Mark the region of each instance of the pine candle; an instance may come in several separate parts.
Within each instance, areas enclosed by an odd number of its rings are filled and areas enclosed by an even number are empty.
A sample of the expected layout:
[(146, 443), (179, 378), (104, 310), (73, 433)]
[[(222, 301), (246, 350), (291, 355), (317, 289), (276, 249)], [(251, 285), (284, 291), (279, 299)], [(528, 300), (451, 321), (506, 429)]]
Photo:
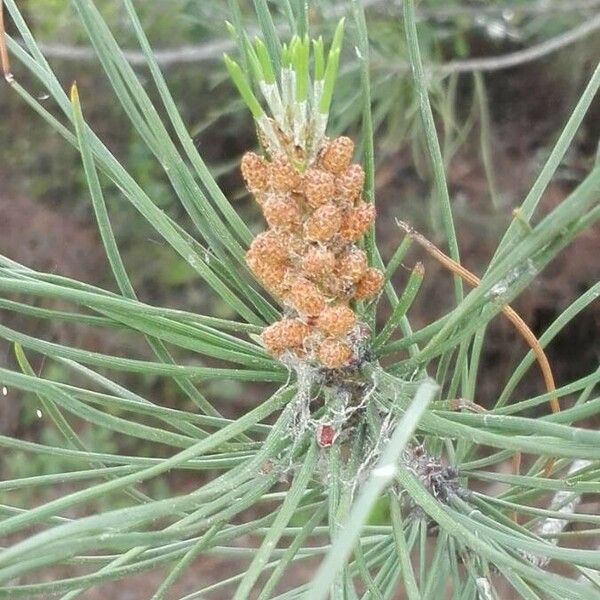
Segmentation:
[(369, 266), (366, 254), (358, 245), (375, 221), (375, 207), (362, 199), (365, 174), (360, 164), (352, 163), (355, 143), (345, 135), (329, 140), (325, 134), (343, 36), (343, 19), (338, 25), (326, 61), (323, 40), (294, 37), (289, 44), (283, 44), (280, 55), (271, 55), (262, 41), (257, 39), (254, 46), (246, 39), (243, 44), (255, 87), (261, 91), (270, 113), (266, 112), (240, 66), (226, 55), (225, 60), (228, 70), (242, 97), (252, 112), (265, 157), (249, 151), (242, 157), (241, 170), (248, 189), (262, 210), (268, 229), (254, 239), (246, 255), (247, 265), (260, 283), (280, 301), (284, 308), (284, 318), (264, 329), (262, 340), (269, 352), (284, 361), (294, 358), (329, 369), (348, 367), (360, 359), (359, 350), (369, 332), (355, 312), (355, 301), (374, 298), (383, 286), (384, 276), (380, 270)]

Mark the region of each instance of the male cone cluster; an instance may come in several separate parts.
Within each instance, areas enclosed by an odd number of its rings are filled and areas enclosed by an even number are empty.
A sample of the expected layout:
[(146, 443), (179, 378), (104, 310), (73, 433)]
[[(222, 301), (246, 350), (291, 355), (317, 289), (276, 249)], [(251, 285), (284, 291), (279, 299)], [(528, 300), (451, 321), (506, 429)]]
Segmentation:
[(302, 171), (283, 155), (275, 156), (270, 161), (252, 152), (246, 153), (242, 159), (241, 170), (249, 190), (260, 205), (269, 229), (254, 239), (246, 255), (247, 264), (260, 282), (286, 306), (286, 317), (266, 328), (262, 335), (265, 346), (275, 356), (280, 357), (288, 352), (301, 359), (311, 361), (331, 369), (347, 366), (355, 359), (354, 350), (362, 331), (350, 301), (370, 298), (378, 293), (383, 283), (383, 272), (368, 266), (367, 256), (356, 244), (374, 222), (375, 210), (373, 204), (364, 202), (361, 197), (364, 181), (364, 171), (360, 165), (351, 163), (354, 146), (349, 137), (340, 137), (324, 143), (314, 163)]

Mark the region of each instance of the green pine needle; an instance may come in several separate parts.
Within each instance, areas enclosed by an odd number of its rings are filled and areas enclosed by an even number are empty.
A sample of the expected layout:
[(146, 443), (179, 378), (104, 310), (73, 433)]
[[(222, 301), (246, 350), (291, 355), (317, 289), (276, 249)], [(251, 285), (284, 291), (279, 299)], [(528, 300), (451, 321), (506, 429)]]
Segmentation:
[(255, 120), (258, 120), (263, 116), (264, 112), (259, 102), (252, 91), (249, 83), (244, 76), (242, 71), (238, 64), (226, 54), (224, 56), (224, 61), (229, 74), (232, 80), (236, 86), (242, 98), (250, 110)]
[(273, 69), (272, 62), (269, 57), (268, 50), (265, 44), (260, 38), (255, 38), (255, 48), (265, 81), (268, 84), (274, 84), (276, 80), (275, 74)]
[(324, 78), (325, 71), (324, 44), (322, 36), (317, 39), (318, 40), (313, 40), (314, 69), (313, 71), (314, 81), (320, 81)]
[(345, 19), (341, 19), (336, 28), (328, 57), (324, 75), (324, 85), (322, 94), (319, 105), (319, 111), (323, 114), (328, 114), (330, 108), (335, 86), (335, 81), (337, 77), (339, 62), (343, 40)]
[(303, 39), (297, 38), (297, 39), (294, 49), (294, 59), (293, 64), (296, 75), (296, 102), (305, 102), (308, 96), (309, 74), (309, 57), (310, 43), (308, 38)]

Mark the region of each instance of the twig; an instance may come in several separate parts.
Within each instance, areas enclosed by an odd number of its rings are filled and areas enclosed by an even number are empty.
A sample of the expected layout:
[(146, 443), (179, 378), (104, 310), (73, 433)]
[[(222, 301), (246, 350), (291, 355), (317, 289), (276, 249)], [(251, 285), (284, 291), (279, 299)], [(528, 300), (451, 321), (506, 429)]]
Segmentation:
[(477, 72), (485, 71), (490, 72), (510, 68), (540, 59), (550, 54), (560, 50), (590, 35), (600, 28), (600, 13), (570, 30), (545, 41), (525, 49), (508, 54), (477, 59), (460, 60), (452, 61), (442, 65), (433, 66), (431, 70), (437, 74), (448, 75), (456, 73)]
[[(498, 16), (503, 17), (506, 10), (518, 15), (549, 15), (566, 12), (570, 13), (592, 10), (600, 6), (600, 0), (571, 0), (567, 2), (560, 0), (553, 2), (546, 0), (539, 0), (525, 4), (510, 4), (470, 5), (465, 3), (452, 5), (429, 7), (423, 6), (417, 9), (417, 18), (422, 19), (448, 19), (465, 16), (475, 19), (484, 15)], [(400, 1), (391, 2), (387, 0), (364, 0), (364, 5), (376, 8), (380, 5), (388, 13), (394, 9), (400, 10)]]
[[(168, 49), (155, 50), (154, 55), (158, 63), (164, 67), (168, 67), (179, 64), (203, 62), (210, 60), (220, 60), (224, 52), (230, 52), (234, 47), (234, 43), (226, 39), (216, 40), (199, 45), (189, 45)], [(38, 43), (40, 50), (48, 57), (74, 61), (92, 61), (96, 59), (97, 55), (94, 49), (90, 47), (56, 43)], [(146, 64), (146, 59), (143, 53), (135, 50), (123, 49), (123, 55), (130, 64), (135, 66)]]
[[(571, 30), (528, 48), (503, 55), (463, 60), (456, 60), (441, 64), (427, 66), (426, 71), (435, 75), (445, 76), (456, 73), (484, 72), (495, 71), (514, 67), (529, 62), (535, 61), (560, 50), (588, 36), (600, 28), (600, 13), (588, 19)], [(194, 63), (212, 60), (220, 60), (223, 53), (232, 50), (234, 43), (229, 40), (216, 40), (199, 45), (191, 45), (170, 49), (156, 50), (154, 54), (158, 63), (165, 68), (179, 64)], [(48, 44), (40, 43), (39, 47), (46, 56), (66, 60), (92, 61), (97, 57), (93, 48), (63, 44)], [(126, 49), (122, 52), (131, 65), (144, 65), (146, 60), (142, 52)], [(406, 72), (411, 68), (407, 62), (395, 61), (391, 70), (395, 72)], [(390, 62), (385, 62), (380, 68), (390, 69)], [(594, 0), (592, 6), (600, 5), (600, 0)]]

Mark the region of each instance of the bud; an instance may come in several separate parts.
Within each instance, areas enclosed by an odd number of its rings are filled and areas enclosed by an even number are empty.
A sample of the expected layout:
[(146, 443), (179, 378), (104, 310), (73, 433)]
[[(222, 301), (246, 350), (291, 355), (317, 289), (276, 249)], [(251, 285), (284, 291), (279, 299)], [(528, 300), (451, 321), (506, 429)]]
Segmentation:
[(304, 239), (302, 229), (300, 228), (297, 233), (285, 235), (285, 241), (287, 245), (289, 254), (295, 257), (301, 257), (305, 252), (307, 247), (307, 243)]
[(285, 231), (292, 231), (298, 229), (302, 222), (302, 212), (299, 203), (292, 195), (283, 193), (273, 193), (268, 195), (262, 206), (263, 214), (269, 226), (273, 228), (278, 228)]
[(285, 318), (280, 321), (274, 323), (265, 329), (261, 336), (267, 350), (276, 355), (285, 350), (302, 346), (306, 337), (310, 334), (310, 330), (309, 326), (299, 319)]
[(382, 287), (384, 280), (384, 275), (380, 270), (371, 267), (366, 271), (364, 275), (358, 283), (355, 289), (354, 298), (357, 299), (364, 299), (372, 297), (378, 294)]
[(303, 277), (288, 278), (286, 282), (289, 288), (285, 295), (285, 302), (293, 307), (301, 314), (308, 316), (316, 316), (320, 314), (325, 307), (325, 300), (322, 294), (316, 285)]
[(342, 224), (342, 212), (340, 208), (333, 203), (328, 203), (319, 208), (305, 221), (304, 228), (305, 238), (309, 241), (325, 242), (332, 238), (335, 234), (339, 232)]
[(336, 178), (336, 195), (339, 199), (353, 204), (359, 197), (363, 189), (365, 178), (365, 174), (363, 168), (358, 164), (351, 164), (346, 171)]
[(321, 344), (318, 351), (318, 357), (321, 364), (327, 368), (333, 369), (340, 368), (347, 365), (351, 360), (353, 355), (352, 350), (346, 342), (333, 338), (327, 338)]
[(353, 247), (339, 257), (336, 266), (336, 274), (341, 278), (354, 284), (356, 284), (363, 276), (368, 266), (368, 260), (365, 252), (355, 247)]
[(333, 272), (335, 265), (335, 255), (328, 249), (318, 246), (310, 246), (304, 255), (301, 263), (302, 269), (307, 277), (313, 280), (320, 280)]
[(286, 263), (262, 261), (248, 262), (248, 265), (259, 281), (270, 291), (281, 297), (288, 288), (287, 282), (289, 273), (291, 270)]
[(283, 262), (287, 260), (289, 255), (289, 248), (287, 243), (286, 236), (280, 234), (274, 231), (267, 231), (258, 235), (252, 242), (246, 256), (246, 260), (250, 266), (250, 262)]
[(243, 155), (241, 162), (241, 169), (242, 175), (250, 192), (256, 194), (265, 190), (268, 182), (268, 170), (266, 161), (263, 158), (252, 152), (248, 152)]
[(301, 179), (299, 172), (291, 163), (288, 158), (282, 155), (277, 155), (272, 162), (268, 164), (268, 181), (270, 186), (273, 191), (289, 192), (298, 189), (300, 185)]
[(343, 219), (340, 231), (340, 237), (345, 241), (351, 243), (356, 241), (365, 234), (375, 219), (375, 209), (374, 204), (362, 202), (358, 206), (347, 211)]
[(354, 312), (349, 306), (342, 304), (331, 306), (324, 309), (317, 321), (317, 327), (323, 332), (329, 336), (334, 337), (340, 337), (348, 333), (353, 327), (356, 321), (356, 316)]
[(325, 171), (314, 169), (309, 169), (304, 173), (303, 180), (303, 188), (307, 204), (312, 208), (315, 209), (330, 201), (334, 197), (335, 189), (335, 181), (333, 175)]
[(325, 147), (320, 158), (321, 167), (334, 174), (341, 174), (347, 169), (350, 164), (354, 150), (354, 143), (349, 137), (341, 136), (329, 142)]
[(340, 277), (334, 272), (333, 274), (325, 278), (321, 284), (326, 295), (331, 298), (340, 301), (348, 301), (353, 297), (354, 291), (354, 285), (349, 281)]

